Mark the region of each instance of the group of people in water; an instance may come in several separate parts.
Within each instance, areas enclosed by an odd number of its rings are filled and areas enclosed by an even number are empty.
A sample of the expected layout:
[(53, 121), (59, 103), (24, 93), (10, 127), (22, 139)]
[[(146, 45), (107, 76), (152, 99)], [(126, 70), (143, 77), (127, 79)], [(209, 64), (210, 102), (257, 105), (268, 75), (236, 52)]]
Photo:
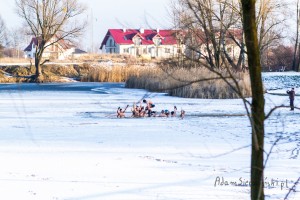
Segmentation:
[[(177, 108), (175, 105), (173, 111), (170, 112), (169, 110), (165, 109), (166, 110), (161, 110), (161, 112), (154, 111), (153, 109), (155, 106), (151, 100), (149, 100), (144, 99), (144, 100), (139, 102), (139, 104), (138, 106), (135, 102), (131, 110), (132, 114), (131, 117), (137, 117), (135, 118), (142, 117), (176, 117), (177, 115)], [(287, 90), (287, 94), (289, 95), (290, 103), (290, 107), (292, 112), (294, 109), (294, 107), (295, 91), (293, 87), (291, 90)], [(125, 114), (126, 110), (128, 109), (129, 105), (128, 105), (123, 109), (119, 107), (118, 106), (117, 113), (117, 118), (121, 118), (126, 117)], [(183, 119), (185, 115), (185, 111), (183, 110), (181, 110), (179, 116), (179, 117)], [(144, 107), (143, 103), (147, 104)]]
[[(133, 105), (132, 110), (131, 108), (132, 113), (131, 117), (176, 117), (177, 115), (177, 108), (175, 105), (173, 111), (170, 112), (168, 109), (162, 110), (159, 113), (153, 110), (153, 109), (155, 106), (151, 100), (148, 100), (144, 99), (144, 100), (139, 102), (139, 104), (138, 106), (135, 102)], [(121, 118), (125, 117), (125, 113), (129, 106), (128, 104), (124, 109), (118, 107), (117, 112), (117, 118)], [(179, 117), (184, 118), (185, 114), (185, 110), (181, 110)], [(146, 104), (145, 106), (141, 103), (145, 103)]]

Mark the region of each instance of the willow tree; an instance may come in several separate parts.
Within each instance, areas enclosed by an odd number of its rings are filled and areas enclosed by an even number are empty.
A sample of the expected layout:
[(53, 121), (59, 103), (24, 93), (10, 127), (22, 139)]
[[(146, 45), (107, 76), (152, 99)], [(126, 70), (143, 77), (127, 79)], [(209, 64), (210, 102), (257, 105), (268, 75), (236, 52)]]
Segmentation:
[(37, 83), (42, 80), (42, 73), (41, 66), (42, 56), (45, 49), (51, 45), (53, 45), (61, 40), (70, 40), (75, 38), (79, 36), (83, 31), (86, 23), (80, 22), (79, 23), (80, 15), (84, 13), (85, 9), (83, 5), (79, 4), (78, 0), (15, 0), (17, 8), (17, 12), (20, 17), (25, 21), (31, 33), (37, 40), (35, 55), (35, 74), (34, 79)]

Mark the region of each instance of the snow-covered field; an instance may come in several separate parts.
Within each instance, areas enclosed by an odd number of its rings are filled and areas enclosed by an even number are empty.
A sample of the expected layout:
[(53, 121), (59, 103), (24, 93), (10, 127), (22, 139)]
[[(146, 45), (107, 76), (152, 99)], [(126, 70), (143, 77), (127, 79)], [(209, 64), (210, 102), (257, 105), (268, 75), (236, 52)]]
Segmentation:
[[(229, 199), (249, 199), (250, 159), (251, 130), (241, 100), (208, 100), (171, 97), (157, 93), (149, 93), (145, 90), (125, 89), (123, 84), (101, 83), (70, 83), (66, 84), (0, 84), (0, 199), (9, 200), (156, 200)], [(291, 112), (287, 107), (277, 111), (266, 123), (266, 153), (270, 150), (274, 141), (278, 140), (278, 144), (274, 147), (267, 164), (265, 175), (266, 186), (265, 191), (267, 199), (283, 199), (300, 175), (300, 163), (298, 155), (300, 148), (300, 111)], [(115, 114), (117, 107), (123, 107), (141, 99), (144, 95), (156, 104), (155, 110), (170, 109), (175, 105), (180, 109), (184, 109), (187, 114), (185, 118), (134, 118), (116, 119)], [(266, 94), (266, 111), (274, 106), (289, 103), (288, 97), (282, 94), (290, 88), (276, 87), (276, 95)], [(300, 199), (299, 186), (290, 195), (288, 199)], [(274, 89), (269, 85), (280, 85), (277, 79), (268, 79), (268, 88)], [(296, 106), (300, 104), (296, 97)], [(131, 115), (128, 110), (127, 117)]]

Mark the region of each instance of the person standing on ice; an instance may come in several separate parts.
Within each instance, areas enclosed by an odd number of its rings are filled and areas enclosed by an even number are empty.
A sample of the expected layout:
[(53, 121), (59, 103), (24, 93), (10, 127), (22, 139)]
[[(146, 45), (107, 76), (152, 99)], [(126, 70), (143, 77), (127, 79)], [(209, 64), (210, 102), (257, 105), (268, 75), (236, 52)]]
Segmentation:
[(295, 110), (294, 109), (294, 104), (295, 92), (293, 87), (290, 92), (288, 89), (287, 92), (288, 96), (289, 94), (290, 103), (291, 111)]

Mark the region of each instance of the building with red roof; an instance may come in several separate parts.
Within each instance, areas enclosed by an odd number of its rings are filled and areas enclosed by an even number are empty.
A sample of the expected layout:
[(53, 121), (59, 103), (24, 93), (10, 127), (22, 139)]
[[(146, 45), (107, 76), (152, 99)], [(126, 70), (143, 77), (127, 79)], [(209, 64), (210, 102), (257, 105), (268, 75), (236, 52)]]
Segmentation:
[(179, 55), (183, 50), (184, 46), (180, 45), (176, 37), (177, 31), (173, 30), (146, 29), (140, 28), (142, 29), (109, 29), (102, 42), (100, 48), (103, 53), (116, 54), (127, 54), (135, 56), (140, 56), (152, 58), (161, 58), (174, 57)]
[[(42, 57), (45, 58), (49, 58), (62, 60), (72, 55), (75, 51), (75, 46), (69, 42), (66, 41), (62, 39), (56, 42), (57, 38), (56, 36), (53, 36), (50, 41), (46, 43), (46, 47), (47, 46), (44, 51)], [(35, 56), (36, 48), (38, 48), (39, 42), (40, 44), (41, 39), (36, 37), (33, 37), (29, 45), (24, 49), (25, 55), (25, 57), (32, 58), (36, 57)]]

